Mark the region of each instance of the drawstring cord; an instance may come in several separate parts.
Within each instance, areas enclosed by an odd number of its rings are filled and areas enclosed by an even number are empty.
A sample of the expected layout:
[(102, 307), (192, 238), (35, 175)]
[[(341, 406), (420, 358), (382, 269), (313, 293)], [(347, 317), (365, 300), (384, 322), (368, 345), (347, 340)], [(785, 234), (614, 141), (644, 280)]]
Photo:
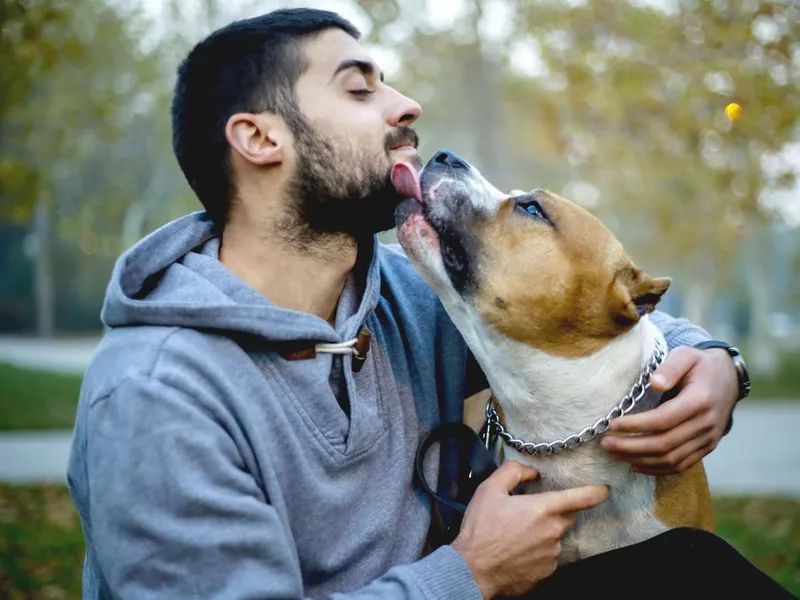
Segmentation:
[(336, 355), (352, 355), (352, 367), (354, 372), (359, 372), (367, 358), (367, 354), (370, 348), (371, 334), (369, 330), (364, 327), (359, 333), (357, 338), (343, 342), (335, 343), (320, 343), (304, 350), (282, 353), (283, 358), (287, 360), (300, 360), (313, 359), (320, 353), (326, 353)]

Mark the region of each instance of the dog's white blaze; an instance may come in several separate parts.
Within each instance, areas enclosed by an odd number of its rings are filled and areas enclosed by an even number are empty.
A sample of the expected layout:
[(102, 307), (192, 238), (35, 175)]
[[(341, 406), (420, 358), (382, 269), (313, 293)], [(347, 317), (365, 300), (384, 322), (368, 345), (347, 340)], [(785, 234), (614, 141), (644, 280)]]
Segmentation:
[(498, 209), (504, 200), (506, 200), (511, 194), (503, 193), (486, 180), (477, 169), (473, 169), (476, 183), (476, 187), (481, 188), (476, 190), (477, 194), (471, 194), (470, 197), (471, 202), (474, 207), (485, 214), (494, 214)]
[[(488, 217), (494, 215), (505, 200), (514, 195), (522, 195), (501, 192), (485, 179), (478, 170), (472, 167), (467, 178), (451, 178), (443, 176), (427, 191), (431, 197), (435, 197), (437, 192), (442, 187), (446, 191), (450, 186), (467, 188), (463, 195), (468, 198), (471, 205), (474, 210)], [(428, 209), (434, 214), (440, 211), (445, 211), (449, 209), (440, 203), (433, 201)]]

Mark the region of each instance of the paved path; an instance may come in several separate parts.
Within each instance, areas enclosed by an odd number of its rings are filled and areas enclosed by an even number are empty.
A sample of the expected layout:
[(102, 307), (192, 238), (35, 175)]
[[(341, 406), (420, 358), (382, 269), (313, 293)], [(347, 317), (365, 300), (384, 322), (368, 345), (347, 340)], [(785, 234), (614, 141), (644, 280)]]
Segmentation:
[(0, 481), (12, 483), (66, 483), (66, 470), (72, 431), (55, 431), (53, 432), (8, 432), (0, 433)]
[[(735, 427), (706, 461), (706, 466), (712, 491), (717, 494), (787, 495), (800, 498), (800, 445), (796, 436), (800, 428), (800, 403), (742, 405), (737, 409)], [(0, 481), (19, 483), (40, 482), (64, 482), (71, 432), (0, 433)]]
[(52, 371), (82, 374), (87, 367), (99, 342), (99, 337), (47, 340), (13, 336), (0, 336), (0, 363), (8, 363), (23, 367), (38, 368)]
[(705, 461), (707, 471), (712, 490), (717, 493), (787, 494), (800, 498), (800, 401), (777, 403), (754, 402), (749, 405), (746, 399), (735, 411), (734, 427)]

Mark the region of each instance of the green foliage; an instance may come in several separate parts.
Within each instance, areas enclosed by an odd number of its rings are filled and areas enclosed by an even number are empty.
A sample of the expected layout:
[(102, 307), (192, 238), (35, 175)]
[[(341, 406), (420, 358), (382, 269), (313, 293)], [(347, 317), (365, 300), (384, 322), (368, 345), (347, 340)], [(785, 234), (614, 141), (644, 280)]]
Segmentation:
[[(11, 81), (13, 93), (4, 98), (0, 110), (0, 218), (25, 222), (38, 202), (48, 203), (56, 217), (56, 232), (76, 244), (115, 257), (119, 252), (120, 231), (126, 210), (150, 191), (155, 206), (164, 206), (167, 199), (186, 197), (186, 189), (171, 158), (169, 118), (169, 76), (158, 43), (146, 50), (142, 38), (148, 33), (147, 24), (136, 10), (121, 11), (100, 0), (67, 3), (50, 0), (54, 8), (46, 10), (47, 2), (3, 2), (15, 9), (3, 11), (3, 55), (20, 56), (26, 60), (4, 61), (3, 77)], [(31, 43), (20, 46), (18, 41), (31, 37)]]
[(0, 54), (4, 59), (4, 67), (0, 73), (0, 119), (4, 118), (9, 110), (24, 101), (37, 78), (52, 71), (55, 65), (65, 58), (76, 59), (85, 53), (73, 30), (66, 29), (70, 17), (69, 9), (57, 0), (1, 0), (0, 5)]
[[(11, 136), (17, 143), (21, 139), (15, 135), (14, 114), (25, 102), (38, 80), (51, 72), (60, 61), (79, 59), (84, 53), (84, 49), (72, 29), (67, 27), (70, 18), (69, 11), (57, 0), (0, 0), (0, 54), (4, 66), (0, 71), (0, 141)], [(7, 143), (0, 145), (6, 151), (0, 151), (0, 198), (5, 199), (0, 208), (19, 218), (27, 213), (22, 205), (30, 205), (35, 201), (40, 179), (38, 171), (19, 159), (12, 150), (13, 144)], [(14, 206), (10, 206), (8, 197), (18, 199)]]

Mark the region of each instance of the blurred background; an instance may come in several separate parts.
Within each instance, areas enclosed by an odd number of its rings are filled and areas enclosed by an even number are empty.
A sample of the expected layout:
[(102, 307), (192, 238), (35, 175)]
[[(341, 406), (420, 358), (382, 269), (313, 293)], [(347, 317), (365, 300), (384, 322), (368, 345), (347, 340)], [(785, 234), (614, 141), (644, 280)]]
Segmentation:
[[(355, 23), (390, 84), (419, 101), (425, 110), (418, 124), (424, 158), (446, 145), (473, 163), (500, 189), (545, 187), (574, 200), (605, 220), (640, 266), (675, 280), (661, 308), (707, 327), (714, 336), (741, 345), (754, 378), (753, 396), (737, 407), (735, 429), (706, 461), (715, 501), (719, 533), (794, 593), (800, 594), (800, 255), (800, 4), (792, 0), (323, 0), (301, 4), (337, 11)], [(114, 261), (125, 248), (166, 221), (199, 208), (172, 155), (169, 109), (175, 67), (194, 42), (229, 21), (300, 3), (264, 0), (0, 0), (0, 598), (79, 598), (83, 546), (80, 528), (64, 485), (64, 468), (81, 376), (103, 331), (98, 315)], [(726, 119), (725, 107), (734, 102), (742, 107), (738, 120)]]

